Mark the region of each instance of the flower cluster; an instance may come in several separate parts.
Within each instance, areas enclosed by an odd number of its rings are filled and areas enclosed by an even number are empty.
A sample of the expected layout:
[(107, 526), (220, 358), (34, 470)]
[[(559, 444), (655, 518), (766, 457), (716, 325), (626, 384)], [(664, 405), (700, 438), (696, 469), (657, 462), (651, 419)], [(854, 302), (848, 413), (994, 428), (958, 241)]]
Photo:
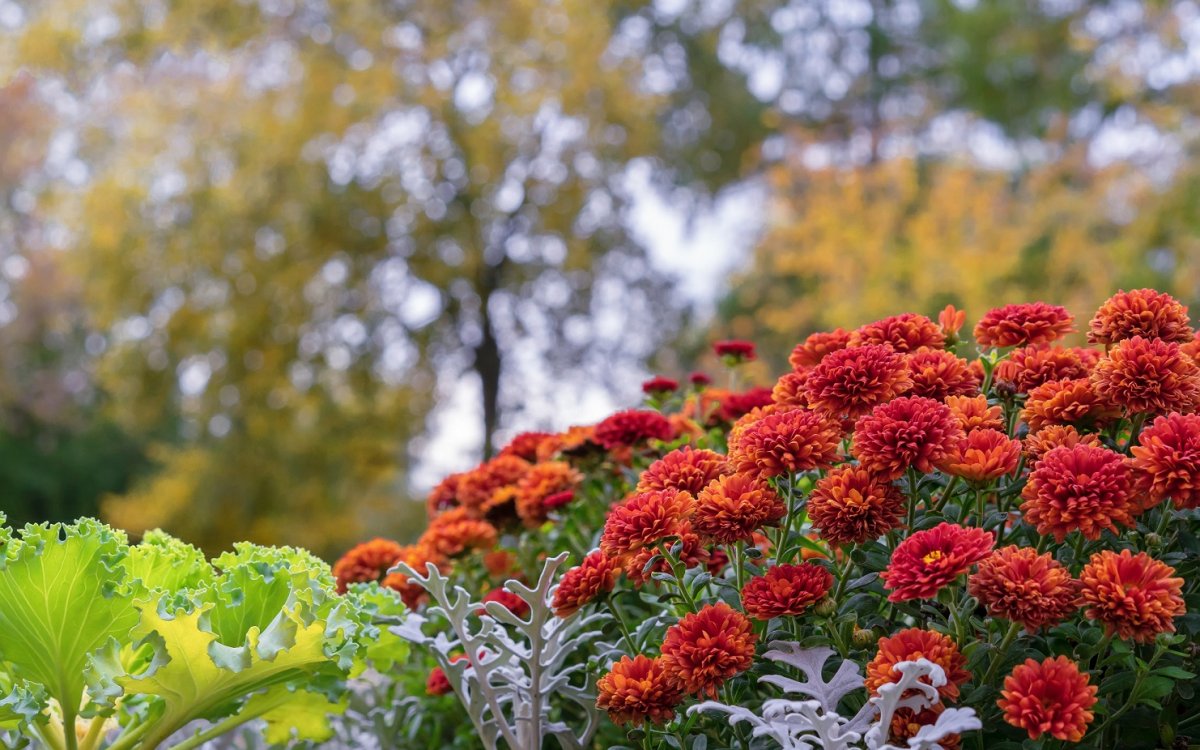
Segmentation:
[[(779, 642), (826, 648), (863, 667), (870, 698), (861, 715), (889, 726), (835, 746), (917, 747), (966, 708), (980, 717), (983, 738), (938, 734), (940, 747), (1009, 746), (1153, 747), (1182, 735), (1200, 653), (1187, 646), (1200, 632), (1187, 606), (1200, 596), (1200, 347), (1184, 306), (1168, 295), (1145, 289), (1117, 293), (1082, 327), (1065, 308), (1037, 301), (987, 310), (972, 329), (952, 305), (933, 318), (908, 312), (847, 329), (812, 333), (793, 347), (778, 378), (745, 387), (773, 358), (743, 340), (719, 341), (712, 352), (728, 371), (728, 387), (706, 373), (646, 380), (644, 404), (589, 425), (518, 435), (491, 460), (440, 483), (429, 496), (430, 526), (411, 546), (378, 539), (356, 546), (333, 568), (341, 592), (355, 581), (381, 581), (419, 609), (423, 601), (392, 565), (433, 563), (518, 617), (522, 610), (499, 583), (532, 575), (540, 560), (567, 551), (574, 562), (550, 597), (557, 617), (605, 616), (606, 647), (577, 657), (608, 723), (599, 732), (599, 744), (666, 747), (750, 746), (749, 730), (688, 709), (709, 698), (766, 718), (775, 705), (769, 684), (794, 692), (797, 677), (763, 655)], [(909, 662), (936, 666), (936, 681), (900, 683)], [(894, 714), (871, 715), (884, 694), (905, 691)], [(422, 673), (423, 692), (446, 693), (445, 675)], [(1154, 740), (1142, 732), (1159, 714), (1175, 724)], [(942, 701), (914, 700), (925, 689)]]

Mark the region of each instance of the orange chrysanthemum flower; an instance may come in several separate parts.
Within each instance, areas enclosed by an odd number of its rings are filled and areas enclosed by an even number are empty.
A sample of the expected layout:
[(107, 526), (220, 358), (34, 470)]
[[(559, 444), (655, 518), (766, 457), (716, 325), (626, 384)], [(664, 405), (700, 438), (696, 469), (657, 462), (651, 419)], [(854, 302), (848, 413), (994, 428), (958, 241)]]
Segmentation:
[(994, 373), (995, 382), (1010, 382), (1016, 392), (1027, 393), (1037, 386), (1056, 380), (1087, 378), (1091, 369), (1091, 363), (1085, 363), (1080, 349), (1045, 345), (1034, 345), (1014, 350), (1006, 359), (997, 364)]
[(996, 703), (1004, 712), (1004, 719), (1008, 724), (1027, 731), (1031, 739), (1036, 740), (1046, 733), (1062, 741), (1078, 742), (1083, 738), (1093, 718), (1091, 708), (1097, 701), (1097, 687), (1089, 684), (1088, 674), (1080, 672), (1077, 665), (1065, 655), (1046, 659), (1040, 662), (1030, 659), (1017, 666), (1005, 680), (1001, 699)]
[(538, 461), (540, 448), (546, 441), (551, 440), (556, 436), (552, 433), (544, 432), (524, 432), (517, 435), (503, 448), (496, 455), (513, 455), (530, 462)]
[(1129, 414), (1142, 413), (1158, 414), (1174, 411), (1193, 411), (1200, 402), (1200, 366), (1181, 352), (1177, 343), (1136, 336), (1118, 343), (1098, 363), (1092, 373), (1091, 380), (1096, 393), (1110, 403), (1122, 407)]
[(685, 447), (670, 452), (650, 465), (640, 476), (637, 486), (637, 492), (670, 489), (680, 490), (696, 495), (714, 479), (733, 472), (725, 456), (710, 450)]
[(669, 489), (635, 493), (610, 509), (600, 540), (600, 547), (609, 557), (624, 557), (645, 548), (652, 548), (665, 538), (681, 536), (692, 510), (693, 498), (689, 493)]
[(606, 556), (601, 550), (595, 550), (586, 556), (581, 564), (570, 569), (564, 574), (555, 590), (552, 602), (553, 610), (558, 617), (565, 618), (612, 590), (619, 568), (615, 560)]
[(1136, 289), (1128, 292), (1120, 291), (1105, 302), (1099, 309), (1089, 324), (1088, 342), (1109, 345), (1138, 336), (1145, 338), (1185, 343), (1191, 340), (1193, 335), (1189, 320), (1187, 307), (1170, 295), (1150, 289)]
[(1020, 304), (1011, 304), (989, 310), (977, 324), (974, 330), (976, 341), (983, 347), (1009, 347), (1052, 342), (1073, 331), (1073, 318), (1065, 308), (1040, 302)]
[(555, 461), (536, 464), (517, 482), (515, 500), (517, 514), (527, 527), (535, 527), (545, 522), (548, 517), (547, 499), (560, 493), (573, 491), (583, 482), (583, 475), (566, 462)]
[(1066, 568), (1056, 561), (1051, 553), (1038, 554), (1037, 549), (1010, 545), (998, 549), (990, 556), (979, 563), (977, 572), (969, 578), (968, 587), (970, 593), (984, 605), (989, 615), (1020, 623), (1030, 632), (1059, 623), (1071, 616), (1078, 608), (1076, 601), (1079, 585)]
[(828, 355), (810, 372), (805, 385), (807, 399), (811, 407), (837, 417), (854, 418), (867, 413), (877, 405), (889, 401), (912, 387), (905, 356), (885, 345), (867, 345), (839, 350)]
[(752, 475), (744, 474), (723, 475), (711, 482), (696, 496), (691, 523), (694, 531), (720, 544), (727, 544), (751, 540), (753, 532), (762, 527), (776, 525), (787, 512), (784, 503), (769, 485)]
[[(639, 587), (652, 580), (654, 573), (671, 573), (670, 562), (662, 556), (651, 566), (651, 560), (660, 553), (657, 548), (645, 547), (625, 557), (623, 569), (627, 578), (635, 587)], [(677, 551), (676, 556), (687, 569), (702, 566), (708, 567), (711, 561), (711, 555), (700, 536), (694, 532), (690, 524), (685, 522), (681, 525), (678, 535), (678, 547), (673, 544), (672, 549)]]
[(676, 708), (682, 699), (680, 687), (662, 658), (652, 659), (643, 655), (632, 657), (624, 656), (610, 668), (609, 672), (597, 681), (597, 707), (605, 710), (613, 722), (620, 725), (629, 724), (637, 727), (648, 721), (652, 723), (666, 723), (675, 717)]
[(944, 334), (948, 337), (955, 336), (965, 323), (966, 317), (965, 311), (958, 310), (952, 305), (947, 305), (938, 315), (938, 323)]
[(334, 564), (332, 571), (336, 580), (338, 593), (345, 593), (349, 584), (356, 583), (378, 581), (382, 579), (388, 569), (401, 559), (404, 550), (399, 544), (391, 540), (380, 538), (376, 538), (357, 545), (350, 549)]
[(911, 466), (927, 474), (954, 449), (965, 436), (949, 408), (944, 403), (921, 397), (902, 397), (880, 406), (856, 421), (852, 452), (863, 467), (885, 479), (894, 479), (902, 475)]
[(789, 357), (789, 363), (796, 371), (804, 368), (815, 367), (830, 353), (844, 349), (849, 345), (851, 334), (841, 328), (837, 328), (833, 331), (813, 333), (794, 348)]
[(940, 401), (949, 396), (961, 396), (979, 393), (980, 380), (976, 373), (971, 370), (967, 361), (947, 351), (935, 349), (920, 349), (908, 355), (907, 359), (910, 377), (913, 383), (908, 395), (928, 397)]
[(891, 590), (889, 601), (897, 602), (915, 599), (933, 599), (940, 589), (949, 584), (991, 553), (995, 539), (993, 534), (978, 528), (963, 527), (949, 522), (944, 522), (930, 529), (913, 533), (898, 545), (893, 553), (887, 570), (880, 574), (886, 588)]
[(1030, 434), (1024, 439), (1024, 448), (1025, 454), (1030, 464), (1035, 464), (1049, 451), (1061, 446), (1069, 447), (1079, 444), (1083, 444), (1099, 448), (1104, 447), (1099, 436), (1091, 433), (1082, 434), (1075, 427), (1068, 425), (1050, 425)]
[(458, 482), (457, 496), (460, 503), (471, 510), (473, 515), (481, 515), (486, 507), (490, 504), (498, 490), (507, 487), (512, 487), (531, 469), (531, 464), (517, 455), (499, 455), (464, 474)]
[(859, 346), (873, 344), (885, 344), (902, 353), (913, 352), (922, 348), (941, 349), (945, 347), (945, 336), (940, 327), (927, 317), (913, 313), (904, 313), (899, 315), (889, 317), (864, 325), (851, 334), (850, 346)]
[(637, 446), (649, 440), (671, 440), (676, 434), (666, 417), (655, 411), (632, 409), (614, 413), (596, 425), (594, 439), (600, 446), (610, 451)]
[(760, 620), (768, 620), (774, 617), (800, 615), (826, 596), (833, 584), (833, 576), (821, 565), (809, 562), (798, 565), (779, 565), (770, 567), (763, 575), (751, 578), (743, 587), (741, 593), (743, 608), (750, 617)]
[(1086, 608), (1087, 618), (1103, 623), (1107, 631), (1125, 639), (1132, 639), (1138, 642), (1150, 642), (1160, 633), (1175, 633), (1174, 618), (1185, 613), (1186, 607), (1181, 595), (1183, 579), (1175, 576), (1174, 568), (1141, 552), (1135, 555), (1126, 549), (1118, 553), (1105, 549), (1093, 555), (1080, 574), (1081, 590), (1080, 601)]
[[(419, 543), (403, 547), (398, 558), (393, 564), (405, 563), (424, 575), (430, 562), (445, 574), (450, 567), (444, 557), (428, 547)], [(407, 608), (416, 609), (426, 598), (427, 594), (423, 587), (409, 580), (403, 573), (387, 573), (380, 585), (398, 592)]]
[(865, 469), (852, 465), (835, 468), (818, 481), (808, 500), (807, 511), (814, 528), (829, 545), (858, 544), (879, 538), (892, 529), (901, 526), (905, 508), (905, 500), (900, 490), (891, 483), (879, 479)]
[(898, 682), (901, 674), (894, 670), (895, 665), (907, 661), (913, 661), (924, 658), (938, 665), (944, 670), (947, 680), (946, 684), (937, 689), (943, 700), (956, 700), (959, 695), (959, 687), (971, 678), (971, 674), (964, 669), (966, 660), (950, 637), (934, 631), (917, 628), (908, 628), (888, 637), (880, 638), (876, 656), (866, 667), (866, 687), (874, 695), (880, 686)]
[(553, 434), (539, 445), (537, 451), (537, 461), (549, 461), (561, 455), (578, 455), (598, 448), (594, 440), (595, 425), (575, 425), (562, 432)]
[(670, 672), (677, 678), (685, 693), (715, 697), (718, 689), (725, 681), (746, 670), (752, 665), (757, 637), (753, 630), (750, 620), (724, 603), (705, 606), (696, 613), (689, 614), (667, 630), (662, 648), (662, 657)]
[[(913, 738), (926, 726), (930, 726), (936, 723), (939, 717), (945, 710), (945, 706), (940, 703), (936, 703), (918, 712), (914, 712), (910, 707), (899, 707), (893, 715), (889, 738), (889, 743), (894, 747), (907, 747), (909, 739)], [(944, 750), (961, 750), (961, 736), (956, 734), (951, 734), (939, 740), (938, 745)]]
[(793, 408), (774, 412), (747, 424), (741, 430), (731, 431), (729, 439), (729, 461), (737, 471), (756, 474), (764, 478), (828, 467), (836, 462), (842, 434), (839, 424), (820, 413), (805, 409)]
[(1180, 345), (1181, 352), (1190, 357), (1200, 365), (1200, 331), (1198, 331), (1192, 339)]
[(1117, 525), (1133, 526), (1133, 515), (1137, 510), (1131, 502), (1131, 476), (1124, 457), (1110, 450), (1082, 444), (1063, 446), (1050, 451), (1036, 464), (1022, 493), (1023, 502), (1021, 508), (1028, 522), (1035, 525), (1039, 534), (1051, 534), (1061, 543), (1069, 533), (1077, 530), (1089, 539), (1098, 539), (1103, 528), (1117, 533)]
[(1014, 471), (1020, 459), (1021, 453), (1021, 442), (1010, 438), (1004, 432), (988, 429), (971, 431), (938, 466), (947, 473), (975, 482), (991, 481)]
[(808, 402), (805, 387), (809, 375), (809, 370), (797, 370), (785, 374), (778, 379), (772, 390), (772, 402), (782, 407), (791, 407), (808, 408)]
[(1036, 387), (1029, 392), (1021, 418), (1028, 425), (1031, 432), (1035, 432), (1050, 424), (1095, 425), (1117, 415), (1117, 410), (1101, 398), (1088, 379), (1081, 379), (1052, 381)]
[(992, 429), (1001, 430), (1005, 427), (1002, 418), (1002, 410), (999, 405), (989, 406), (986, 396), (982, 395), (974, 396), (947, 396), (944, 401), (957, 421), (966, 433), (977, 429)]
[(1149, 496), (1151, 503), (1156, 504), (1169, 497), (1178, 509), (1192, 509), (1200, 507), (1200, 415), (1171, 414), (1159, 417), (1138, 436), (1138, 444), (1131, 449), (1133, 469), (1137, 486)]
[(437, 554), (446, 557), (453, 557), (472, 550), (489, 550), (496, 545), (498, 535), (495, 527), (486, 521), (472, 518), (466, 508), (457, 508), (442, 514), (431, 520), (427, 528), (418, 541), (418, 545), (426, 546)]

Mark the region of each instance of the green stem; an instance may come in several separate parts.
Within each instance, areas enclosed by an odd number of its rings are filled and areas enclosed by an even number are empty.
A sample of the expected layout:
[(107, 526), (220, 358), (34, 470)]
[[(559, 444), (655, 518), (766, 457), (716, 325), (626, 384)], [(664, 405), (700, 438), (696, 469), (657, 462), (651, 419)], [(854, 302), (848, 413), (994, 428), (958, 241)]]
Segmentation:
[[(849, 577), (851, 569), (853, 566), (853, 561), (848, 553), (845, 556), (845, 564), (839, 571), (832, 599), (835, 604), (840, 604), (841, 598), (846, 586), (846, 582)], [(835, 552), (835, 550), (831, 550), (831, 554)]]
[(949, 501), (953, 491), (960, 480), (959, 476), (953, 476), (945, 486), (942, 496), (938, 502), (931, 508), (931, 512), (939, 514)]
[(980, 684), (985, 685), (990, 685), (1000, 664), (1004, 661), (1005, 654), (1012, 644), (1022, 626), (1020, 623), (1012, 622), (1004, 636), (991, 663)]
[(625, 621), (623, 612), (617, 600), (615, 592), (608, 596), (609, 603), (614, 613), (616, 622), (629, 649), (631, 655), (636, 654), (640, 651), (635, 644), (628, 626)]
[(739, 541), (735, 543), (733, 551), (735, 556), (734, 561), (735, 584), (740, 595), (745, 583), (745, 552), (746, 546), (744, 541)]
[(63, 733), (58, 731), (60, 728), (50, 724), (44, 726), (34, 722), (31, 727), (33, 735), (43, 743), (48, 748), (52, 750), (63, 750), (64, 746), (64, 740)]
[(104, 734), (105, 721), (104, 717), (96, 716), (91, 719), (88, 730), (80, 745), (81, 750), (92, 750), (97, 747)]

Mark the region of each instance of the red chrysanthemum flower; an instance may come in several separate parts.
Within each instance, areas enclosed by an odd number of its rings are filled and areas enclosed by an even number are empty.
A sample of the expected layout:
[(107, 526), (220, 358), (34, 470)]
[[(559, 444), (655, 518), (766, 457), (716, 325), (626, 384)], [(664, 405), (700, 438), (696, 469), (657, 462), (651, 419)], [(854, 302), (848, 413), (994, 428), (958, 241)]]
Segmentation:
[(912, 385), (905, 356), (885, 345), (867, 345), (838, 350), (828, 355), (812, 369), (805, 384), (806, 396), (811, 407), (837, 417), (853, 418), (867, 413), (877, 405), (889, 401), (908, 390)]
[(748, 618), (723, 603), (705, 606), (697, 613), (689, 614), (667, 630), (662, 648), (662, 657), (670, 673), (675, 676), (686, 694), (707, 695), (715, 699), (718, 689), (725, 681), (746, 670), (752, 665), (757, 637)]
[(993, 534), (978, 528), (963, 527), (952, 523), (944, 522), (930, 529), (913, 533), (898, 545), (893, 553), (887, 570), (881, 573), (886, 589), (890, 589), (889, 601), (897, 602), (915, 599), (933, 599), (938, 592), (991, 553), (995, 539)]
[[(529, 614), (530, 610), (529, 604), (519, 596), (505, 589), (499, 588), (490, 591), (482, 597), (481, 603), (485, 604), (493, 601), (498, 603), (518, 617), (522, 618)], [(481, 607), (477, 614), (483, 615), (487, 613), (485, 608)]]
[(575, 490), (565, 490), (559, 492), (553, 493), (544, 498), (542, 505), (546, 511), (552, 511), (562, 507), (572, 502), (575, 498)]
[(441, 667), (434, 667), (429, 674), (426, 685), (426, 694), (432, 696), (439, 696), (447, 694), (451, 692), (452, 688), (446, 675)]
[(379, 537), (357, 545), (346, 552), (334, 565), (332, 571), (336, 580), (338, 593), (345, 593), (349, 584), (354, 583), (379, 581), (386, 575), (386, 571), (402, 558), (404, 550), (397, 542)]
[(1171, 414), (1159, 417), (1138, 436), (1138, 444), (1131, 449), (1133, 470), (1138, 487), (1148, 495), (1153, 505), (1169, 497), (1178, 509), (1192, 509), (1200, 507), (1200, 415)]
[(607, 711), (610, 719), (618, 725), (630, 724), (637, 727), (646, 722), (662, 724), (673, 719), (682, 697), (680, 687), (662, 658), (652, 659), (642, 654), (632, 658), (624, 656), (610, 668), (609, 672), (597, 681), (597, 707)]
[(594, 438), (597, 443), (609, 451), (636, 446), (648, 440), (671, 440), (675, 435), (674, 431), (666, 417), (655, 411), (631, 409), (615, 413), (596, 425)]
[(731, 473), (732, 469), (725, 456), (710, 450), (684, 447), (668, 453), (653, 463), (641, 474), (636, 488), (638, 492), (654, 490), (673, 489), (685, 491), (693, 495), (697, 494), (716, 478)]
[(541, 432), (524, 432), (517, 435), (503, 448), (496, 455), (512, 455), (533, 463), (538, 460), (540, 446), (545, 442), (555, 437), (553, 433)]
[(943, 403), (923, 397), (902, 397), (880, 406), (856, 421), (852, 449), (853, 453), (863, 467), (885, 479), (894, 479), (903, 475), (910, 466), (924, 473), (930, 473), (964, 438), (964, 433), (950, 409)]
[(431, 489), (426, 501), (427, 514), (431, 517), (435, 516), (460, 504), (457, 495), (459, 483), (464, 475), (463, 473), (454, 473), (446, 477)]
[(902, 674), (893, 668), (900, 663), (925, 658), (941, 667), (945, 673), (947, 682), (937, 690), (944, 700), (956, 700), (959, 695), (959, 687), (971, 678), (971, 673), (964, 669), (966, 660), (951, 637), (936, 632), (919, 628), (909, 628), (900, 631), (891, 636), (880, 639), (876, 656), (866, 667), (866, 687), (873, 694), (877, 694), (879, 686), (898, 682)]
[(1175, 576), (1174, 568), (1141, 552), (1135, 555), (1126, 549), (1118, 553), (1105, 549), (1091, 556), (1080, 575), (1081, 588), (1080, 603), (1086, 607), (1087, 618), (1103, 623), (1107, 631), (1123, 638), (1145, 643), (1152, 641), (1158, 633), (1175, 633), (1174, 618), (1185, 613), (1186, 607), (1181, 595), (1184, 579)]
[(742, 429), (731, 433), (729, 439), (729, 461), (737, 471), (756, 474), (764, 478), (828, 467), (837, 461), (841, 435), (840, 425), (820, 413), (805, 409), (793, 408), (769, 414), (748, 424)]
[(1029, 392), (1021, 417), (1033, 432), (1039, 431), (1045, 426), (1055, 424), (1096, 425), (1119, 414), (1115, 408), (1101, 398), (1088, 379), (1081, 379), (1052, 381), (1036, 387)]
[(688, 375), (689, 383), (696, 387), (701, 388), (710, 385), (712, 382), (712, 378), (704, 372), (698, 371), (694, 371)]
[(723, 394), (720, 399), (716, 416), (723, 421), (732, 422), (752, 412), (756, 409), (768, 406), (774, 403), (771, 389), (764, 387), (755, 387), (743, 392), (731, 392)]
[(891, 483), (879, 479), (864, 469), (851, 465), (835, 468), (818, 481), (808, 500), (807, 511), (814, 528), (823, 540), (831, 545), (858, 544), (877, 539), (893, 529), (901, 526), (905, 508), (905, 499), (900, 490)]
[(646, 492), (637, 492), (610, 509), (600, 541), (600, 547), (609, 557), (622, 557), (646, 548), (652, 548), (666, 538), (680, 536), (692, 511), (693, 499), (688, 493), (675, 490), (657, 490)]
[(533, 528), (545, 522), (548, 517), (547, 512), (550, 508), (549, 499), (564, 492), (571, 493), (583, 482), (583, 475), (566, 462), (555, 461), (536, 464), (519, 480), (516, 486), (516, 512), (526, 526)]
[(750, 617), (760, 620), (768, 620), (774, 617), (800, 615), (826, 596), (833, 584), (833, 576), (823, 567), (816, 563), (805, 563), (798, 565), (778, 565), (770, 567), (763, 575), (751, 578), (743, 587), (741, 593), (743, 608)]
[(938, 323), (945, 336), (950, 337), (955, 335), (962, 327), (965, 323), (966, 317), (965, 311), (958, 310), (952, 305), (948, 305), (938, 314)]
[(711, 482), (696, 495), (691, 522), (693, 531), (721, 544), (730, 544), (740, 541), (749, 541), (754, 531), (765, 526), (775, 526), (787, 512), (784, 503), (770, 486), (752, 475), (744, 474), (722, 475)]
[(1131, 476), (1124, 457), (1110, 450), (1081, 444), (1068, 447), (1064, 446), (1051, 450), (1037, 462), (1022, 493), (1023, 502), (1021, 508), (1028, 522), (1035, 525), (1039, 534), (1051, 534), (1061, 543), (1069, 533), (1077, 530), (1089, 539), (1098, 539), (1103, 528), (1117, 533), (1117, 525), (1132, 526), (1135, 509), (1131, 501)]
[(974, 336), (980, 345), (986, 347), (1009, 347), (1052, 342), (1073, 331), (1073, 318), (1065, 308), (1040, 302), (1020, 304), (1011, 304), (989, 310), (974, 328)]
[(794, 348), (789, 357), (789, 364), (797, 370), (818, 365), (830, 353), (846, 348), (849, 344), (851, 334), (841, 328), (828, 332), (817, 332), (810, 335), (801, 343)]
[(500, 455), (463, 474), (458, 484), (457, 496), (461, 504), (471, 510), (472, 515), (481, 515), (494, 498), (498, 490), (508, 487), (512, 487), (529, 471), (531, 463), (513, 454)]
[(1128, 292), (1120, 291), (1105, 302), (1089, 323), (1088, 342), (1109, 345), (1137, 336), (1185, 344), (1193, 338), (1187, 307), (1170, 295), (1150, 289), (1136, 289)]
[(755, 344), (749, 341), (736, 339), (719, 341), (713, 343), (713, 351), (720, 358), (734, 362), (744, 362), (753, 361), (756, 357)]
[(780, 377), (772, 389), (772, 399), (775, 404), (781, 407), (789, 407), (808, 408), (808, 403), (805, 386), (808, 378), (809, 370), (801, 370), (787, 373)]
[(1129, 414), (1142, 413), (1158, 414), (1174, 411), (1193, 411), (1200, 402), (1200, 366), (1181, 352), (1177, 343), (1136, 336), (1118, 343), (1099, 362), (1091, 374), (1091, 381), (1097, 394), (1112, 404), (1122, 407)]
[(1080, 433), (1075, 427), (1068, 425), (1050, 425), (1030, 434), (1024, 439), (1024, 448), (1025, 454), (1030, 464), (1036, 464), (1047, 453), (1057, 447), (1071, 447), (1075, 445), (1082, 444), (1102, 449), (1103, 445), (1098, 435), (1090, 433)]
[(580, 564), (568, 570), (563, 576), (555, 590), (552, 603), (553, 610), (558, 617), (565, 618), (612, 590), (619, 568), (615, 560), (606, 556), (601, 550), (595, 550), (586, 556)]
[(997, 430), (983, 429), (971, 431), (938, 466), (948, 474), (975, 482), (991, 481), (1014, 471), (1020, 459), (1021, 453), (1021, 442), (1010, 438), (1004, 433)]
[(889, 317), (864, 325), (851, 334), (850, 346), (859, 346), (871, 344), (885, 344), (902, 353), (913, 352), (922, 348), (941, 349), (945, 347), (945, 336), (940, 327), (927, 317), (913, 313), (904, 313), (899, 315)]
[[(907, 747), (909, 740), (917, 735), (924, 727), (934, 725), (945, 710), (945, 706), (940, 703), (935, 703), (919, 712), (914, 712), (911, 708), (901, 707), (896, 710), (892, 717), (889, 741), (893, 747)], [(937, 745), (944, 750), (961, 750), (961, 737), (957, 734), (950, 734), (939, 740)]]
[(994, 371), (994, 381), (1011, 383), (1014, 390), (1019, 393), (1027, 393), (1036, 387), (1045, 383), (1058, 380), (1085, 378), (1089, 375), (1092, 363), (1086, 363), (1079, 348), (1042, 345), (1033, 345), (1014, 350), (1009, 356), (998, 364)]
[(911, 380), (913, 384), (908, 394), (942, 400), (949, 396), (961, 396), (979, 393), (980, 378), (971, 370), (967, 361), (947, 351), (935, 349), (920, 349), (908, 355), (907, 360)]
[(978, 429), (992, 429), (1001, 430), (1005, 427), (1002, 418), (1002, 410), (999, 405), (989, 406), (986, 396), (982, 395), (975, 396), (946, 396), (945, 402), (962, 429), (966, 432)]
[(1062, 741), (1078, 742), (1083, 738), (1093, 718), (1091, 708), (1097, 701), (1096, 695), (1098, 688), (1090, 684), (1088, 675), (1081, 672), (1076, 664), (1066, 656), (1049, 657), (1040, 663), (1029, 658), (1006, 678), (997, 704), (1004, 712), (1004, 719), (1008, 724), (1027, 731), (1031, 739), (1037, 740), (1045, 733)]
[(969, 577), (968, 591), (984, 605), (989, 615), (1019, 623), (1031, 632), (1060, 623), (1072, 615), (1078, 608), (1076, 600), (1080, 586), (1066, 568), (1055, 560), (1051, 553), (1040, 554), (1033, 548), (1010, 545), (995, 550), (993, 554), (979, 563), (977, 572)]
[(643, 382), (641, 387), (643, 392), (647, 394), (664, 394), (673, 392), (679, 389), (679, 384), (677, 380), (663, 376), (655, 376)]

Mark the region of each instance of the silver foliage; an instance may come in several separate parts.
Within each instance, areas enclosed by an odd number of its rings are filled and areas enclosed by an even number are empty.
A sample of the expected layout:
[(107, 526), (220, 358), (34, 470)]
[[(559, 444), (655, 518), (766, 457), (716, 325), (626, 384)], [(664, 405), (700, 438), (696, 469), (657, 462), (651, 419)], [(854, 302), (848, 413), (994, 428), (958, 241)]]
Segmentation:
[(799, 670), (807, 678), (803, 682), (779, 675), (769, 675), (759, 678), (759, 682), (777, 687), (786, 694), (803, 696), (807, 699), (772, 698), (764, 701), (759, 715), (747, 708), (708, 701), (690, 708), (688, 712), (711, 711), (728, 714), (731, 725), (747, 722), (755, 738), (769, 738), (785, 750), (941, 750), (940, 741), (951, 735), (979, 729), (981, 725), (972, 709), (945, 709), (935, 724), (924, 727), (902, 748), (888, 743), (892, 718), (897, 710), (904, 708), (921, 711), (941, 701), (937, 688), (946, 684), (946, 675), (940, 666), (925, 659), (899, 663), (893, 668), (902, 675), (897, 682), (882, 686), (852, 719), (837, 714), (837, 705), (849, 693), (864, 688), (865, 682), (857, 664), (844, 660), (828, 682), (823, 677), (823, 666), (835, 652), (827, 647), (804, 649), (794, 642), (774, 643), (764, 657)]
[[(554, 615), (551, 604), (557, 571), (568, 556), (564, 553), (547, 560), (536, 584), (532, 588), (512, 579), (503, 587), (522, 599), (531, 608), (527, 620), (518, 617), (498, 602), (479, 603), (461, 586), (449, 586), (449, 579), (431, 563), (423, 576), (405, 563), (393, 568), (424, 588), (433, 599), (427, 613), (447, 618), (452, 631), (429, 636), (422, 629), (429, 619), (413, 612), (400, 625), (392, 627), (392, 632), (432, 651), (469, 716), (486, 748), (493, 750), (506, 745), (510, 750), (540, 750), (544, 738), (553, 735), (564, 750), (581, 750), (589, 745), (598, 727), (599, 715), (586, 675), (586, 659), (577, 658), (601, 632), (593, 627), (609, 616), (602, 614), (561, 618)], [(573, 704), (584, 725), (580, 730), (550, 718), (553, 705)], [(466, 656), (458, 661), (450, 660), (455, 653)]]

